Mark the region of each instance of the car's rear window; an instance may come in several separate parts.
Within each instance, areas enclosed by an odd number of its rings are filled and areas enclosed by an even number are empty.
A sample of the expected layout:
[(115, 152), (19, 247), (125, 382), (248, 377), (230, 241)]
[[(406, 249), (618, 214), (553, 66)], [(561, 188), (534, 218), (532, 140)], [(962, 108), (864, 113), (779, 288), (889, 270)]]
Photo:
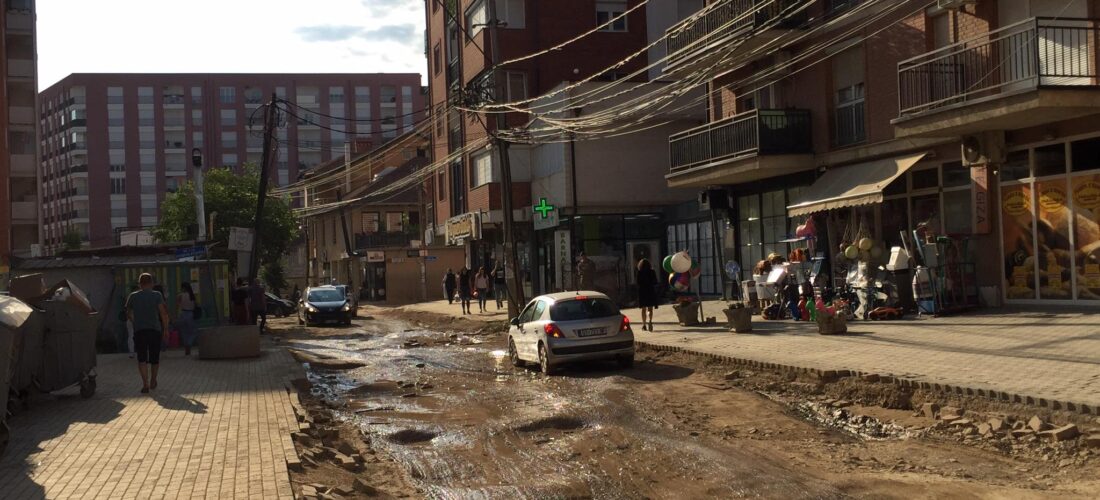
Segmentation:
[(550, 309), (550, 316), (552, 321), (573, 321), (591, 319), (604, 318), (619, 315), (620, 313), (618, 308), (613, 302), (608, 299), (600, 298), (591, 298), (593, 299), (573, 300), (568, 300), (556, 302)]

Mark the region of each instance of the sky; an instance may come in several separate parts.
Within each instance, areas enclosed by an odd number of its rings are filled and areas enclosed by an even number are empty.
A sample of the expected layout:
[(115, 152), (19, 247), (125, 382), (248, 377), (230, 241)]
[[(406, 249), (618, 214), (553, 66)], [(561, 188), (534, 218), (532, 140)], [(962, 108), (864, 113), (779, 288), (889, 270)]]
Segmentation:
[(314, 73), (427, 72), (423, 46), (424, 0), (37, 0), (38, 29), (39, 87), (43, 90), (72, 73), (107, 72), (158, 73), (172, 72), (191, 73)]

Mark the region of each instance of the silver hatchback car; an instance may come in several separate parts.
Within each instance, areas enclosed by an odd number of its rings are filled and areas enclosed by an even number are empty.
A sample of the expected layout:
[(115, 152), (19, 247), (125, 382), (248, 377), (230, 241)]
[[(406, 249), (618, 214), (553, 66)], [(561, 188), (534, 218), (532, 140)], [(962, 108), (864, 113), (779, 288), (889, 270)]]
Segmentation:
[(604, 359), (615, 359), (623, 369), (632, 367), (634, 358), (634, 337), (629, 320), (607, 296), (598, 292), (583, 291), (549, 294), (533, 298), (516, 319), (512, 319), (508, 337), (508, 351), (511, 362), (516, 366), (523, 366), (526, 362), (537, 363), (543, 373), (550, 375), (562, 364), (571, 362)]

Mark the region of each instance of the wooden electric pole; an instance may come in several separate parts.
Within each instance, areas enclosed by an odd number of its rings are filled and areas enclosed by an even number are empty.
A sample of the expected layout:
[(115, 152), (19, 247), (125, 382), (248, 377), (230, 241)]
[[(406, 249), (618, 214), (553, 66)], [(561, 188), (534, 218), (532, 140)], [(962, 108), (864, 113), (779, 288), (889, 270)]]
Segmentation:
[[(508, 289), (508, 309), (509, 317), (517, 317), (520, 309), (526, 302), (520, 277), (516, 251), (514, 224), (512, 180), (508, 150), (508, 143), (499, 136), (500, 132), (507, 128), (506, 114), (499, 111), (496, 115), (496, 129), (493, 134), (495, 147), (500, 157), (501, 173), (501, 197), (502, 201), (504, 242), (503, 249), (506, 272), (506, 285)], [(498, 39), (499, 20), (495, 1), (487, 2), (489, 19), (491, 56), (493, 67), (494, 95), (497, 101), (504, 101), (506, 84), (503, 72), (497, 66), (500, 62), (500, 53)]]
[(263, 149), (261, 159), (260, 174), (257, 205), (254, 223), (254, 231), (248, 278), (250, 284), (257, 278), (260, 258), (259, 253), (261, 246), (261, 227), (272, 160), (274, 155), (272, 140), (276, 123), (276, 108), (277, 96), (273, 93), (265, 111), (265, 121), (263, 141)]

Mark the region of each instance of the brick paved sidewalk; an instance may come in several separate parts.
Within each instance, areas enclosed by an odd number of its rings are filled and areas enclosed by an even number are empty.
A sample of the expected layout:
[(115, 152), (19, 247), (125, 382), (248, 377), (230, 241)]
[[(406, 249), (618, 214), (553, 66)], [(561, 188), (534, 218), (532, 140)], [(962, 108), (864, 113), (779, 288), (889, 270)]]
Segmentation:
[(671, 305), (659, 307), (655, 315), (655, 332), (641, 331), (639, 310), (625, 311), (635, 322), (636, 339), (646, 343), (700, 353), (796, 367), (825, 370), (846, 370), (887, 375), (941, 386), (1006, 393), (1033, 404), (1072, 403), (1075, 410), (1095, 414), (1100, 408), (1100, 314), (1090, 314), (1077, 310), (1002, 308), (940, 318), (913, 318), (897, 322), (848, 322), (849, 334), (834, 336), (818, 335), (815, 324), (786, 321), (765, 321), (754, 315), (752, 334), (733, 334), (724, 329), (725, 319), (720, 302), (705, 302), (704, 315), (719, 317), (719, 326), (679, 327)]
[(204, 362), (176, 351), (164, 354), (158, 390), (142, 396), (135, 362), (124, 354), (100, 355), (96, 395), (86, 401), (73, 389), (35, 397), (29, 411), (23, 411), (8, 421), (13, 436), (0, 462), (0, 496), (6, 499), (61, 498), (293, 498), (286, 462), (288, 457), (297, 458), (288, 434), (298, 427), (286, 386), (289, 379), (301, 376), (300, 367), (282, 348), (267, 348), (260, 359)]
[[(656, 332), (642, 331), (638, 309), (623, 311), (633, 320), (636, 339), (647, 344), (745, 360), (819, 370), (847, 370), (887, 375), (932, 384), (1018, 395), (1023, 401), (1073, 403), (1077, 410), (1097, 414), (1100, 409), (1100, 314), (1087, 314), (1079, 310), (1047, 308), (985, 310), (951, 317), (912, 319), (896, 322), (850, 322), (848, 335), (824, 336), (817, 334), (815, 324), (763, 320), (754, 315), (752, 334), (731, 334), (724, 327), (723, 305), (717, 301), (703, 304), (705, 315), (719, 318), (719, 326), (680, 327), (670, 304), (659, 308), (655, 315)], [(457, 315), (459, 306), (438, 301), (404, 307), (409, 310)], [(505, 320), (505, 315), (496, 312), (494, 304), (491, 313), (465, 316), (470, 319), (489, 321)]]

